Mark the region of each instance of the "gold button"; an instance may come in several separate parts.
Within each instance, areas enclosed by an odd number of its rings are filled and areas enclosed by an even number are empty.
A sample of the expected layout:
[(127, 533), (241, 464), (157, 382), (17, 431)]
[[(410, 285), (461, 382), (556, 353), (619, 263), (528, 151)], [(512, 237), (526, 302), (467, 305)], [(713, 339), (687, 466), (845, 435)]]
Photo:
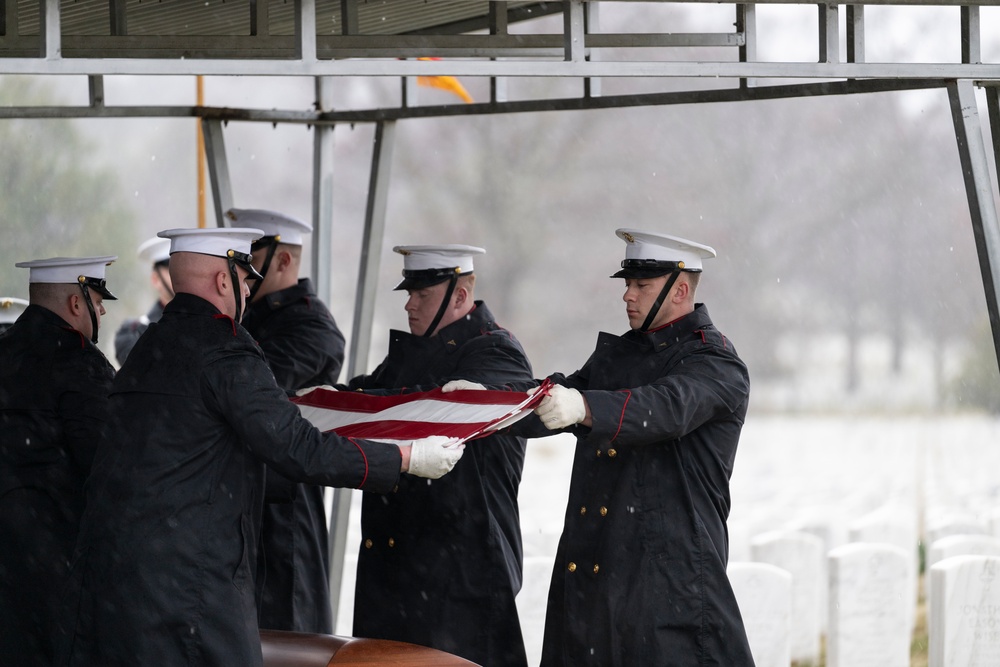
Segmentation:
[(388, 546), (390, 547), (394, 547), (395, 541), (394, 543), (394, 538), (391, 538), (391, 536), (388, 540)]
[(373, 543), (371, 539), (366, 539), (364, 543), (365, 548), (367, 549), (371, 549), (373, 545)]
[(580, 514), (582, 515), (586, 515), (586, 512), (587, 510), (585, 506), (582, 506), (580, 509)]
[(613, 458), (617, 455), (617, 451), (613, 448), (608, 450), (608, 456), (612, 458)]
[(602, 455), (602, 450), (598, 449), (596, 452), (596, 456), (599, 457)]
[(392, 491), (393, 493), (397, 493), (399, 489), (399, 488), (398, 484), (394, 486)]
[(606, 516), (608, 512), (608, 510), (607, 508), (602, 506), (600, 509), (600, 513), (602, 517)]
[(596, 563), (593, 567), (593, 573), (596, 574), (599, 572), (599, 565), (597, 564)]
[(570, 562), (567, 567), (568, 571), (571, 572), (575, 572), (576, 568), (576, 564), (574, 562)]

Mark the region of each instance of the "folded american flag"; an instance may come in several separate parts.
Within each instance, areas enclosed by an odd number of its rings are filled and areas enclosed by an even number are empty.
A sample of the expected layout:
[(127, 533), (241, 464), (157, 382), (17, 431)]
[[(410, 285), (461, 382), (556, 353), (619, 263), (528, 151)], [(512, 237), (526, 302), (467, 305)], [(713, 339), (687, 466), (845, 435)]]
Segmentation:
[(433, 435), (442, 435), (463, 441), (486, 436), (515, 422), (531, 412), (547, 393), (548, 381), (532, 396), (522, 392), (479, 390), (461, 390), (444, 393), (439, 388), (429, 391), (398, 395), (384, 396), (319, 388), (290, 400), (298, 405), (303, 416), (323, 432), (332, 431), (344, 436), (398, 443)]

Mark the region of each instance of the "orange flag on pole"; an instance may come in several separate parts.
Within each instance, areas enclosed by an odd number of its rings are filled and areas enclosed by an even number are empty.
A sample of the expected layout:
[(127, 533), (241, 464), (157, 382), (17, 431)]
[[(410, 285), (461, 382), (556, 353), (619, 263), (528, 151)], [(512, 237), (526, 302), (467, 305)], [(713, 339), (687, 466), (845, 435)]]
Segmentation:
[[(456, 77), (450, 76), (417, 76), (417, 84), (425, 86), (441, 89), (456, 95), (462, 99), (465, 103), (473, 103), (473, 99)], [(439, 60), (439, 58), (422, 57), (417, 60)]]

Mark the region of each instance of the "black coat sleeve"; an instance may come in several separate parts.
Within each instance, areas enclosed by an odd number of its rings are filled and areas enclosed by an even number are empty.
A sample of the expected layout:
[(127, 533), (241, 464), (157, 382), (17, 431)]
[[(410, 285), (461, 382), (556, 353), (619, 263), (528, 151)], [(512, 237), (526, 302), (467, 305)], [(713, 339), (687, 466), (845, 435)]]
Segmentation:
[(214, 361), (204, 374), (203, 393), (208, 404), (214, 406), (233, 427), (241, 439), (260, 460), (289, 479), (321, 485), (361, 489), (384, 493), (392, 489), (400, 476), (401, 454), (397, 445), (341, 437), (331, 433), (322, 433), (301, 416), (299, 410), (275, 384), (269, 369), (262, 359), (243, 354), (231, 354)]

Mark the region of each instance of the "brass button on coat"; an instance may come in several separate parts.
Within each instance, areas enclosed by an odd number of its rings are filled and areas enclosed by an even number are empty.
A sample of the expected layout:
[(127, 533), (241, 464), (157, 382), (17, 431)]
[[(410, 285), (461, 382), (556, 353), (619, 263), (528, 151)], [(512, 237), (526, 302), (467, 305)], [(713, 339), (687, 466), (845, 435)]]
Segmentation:
[(593, 567), (593, 573), (596, 574), (599, 572), (599, 565), (597, 564), (596, 563)]
[(587, 509), (584, 505), (580, 509), (580, 514), (581, 516), (586, 515)]
[(608, 455), (611, 459), (612, 458), (616, 457), (617, 453), (617, 451), (613, 448), (612, 448), (608, 450)]
[(601, 457), (603, 452), (601, 451), (603, 450), (599, 449), (596, 452), (596, 456), (599, 457)]
[(608, 510), (607, 508), (602, 506), (600, 509), (600, 515), (603, 517), (607, 515), (608, 514)]
[(389, 548), (394, 547), (395, 543), (394, 538), (390, 537), (388, 540), (388, 546), (391, 547)]
[(366, 549), (371, 549), (373, 545), (373, 541), (369, 538), (364, 541), (364, 545)]
[(576, 564), (574, 562), (570, 562), (567, 567), (568, 571), (571, 572), (575, 572), (576, 568)]

